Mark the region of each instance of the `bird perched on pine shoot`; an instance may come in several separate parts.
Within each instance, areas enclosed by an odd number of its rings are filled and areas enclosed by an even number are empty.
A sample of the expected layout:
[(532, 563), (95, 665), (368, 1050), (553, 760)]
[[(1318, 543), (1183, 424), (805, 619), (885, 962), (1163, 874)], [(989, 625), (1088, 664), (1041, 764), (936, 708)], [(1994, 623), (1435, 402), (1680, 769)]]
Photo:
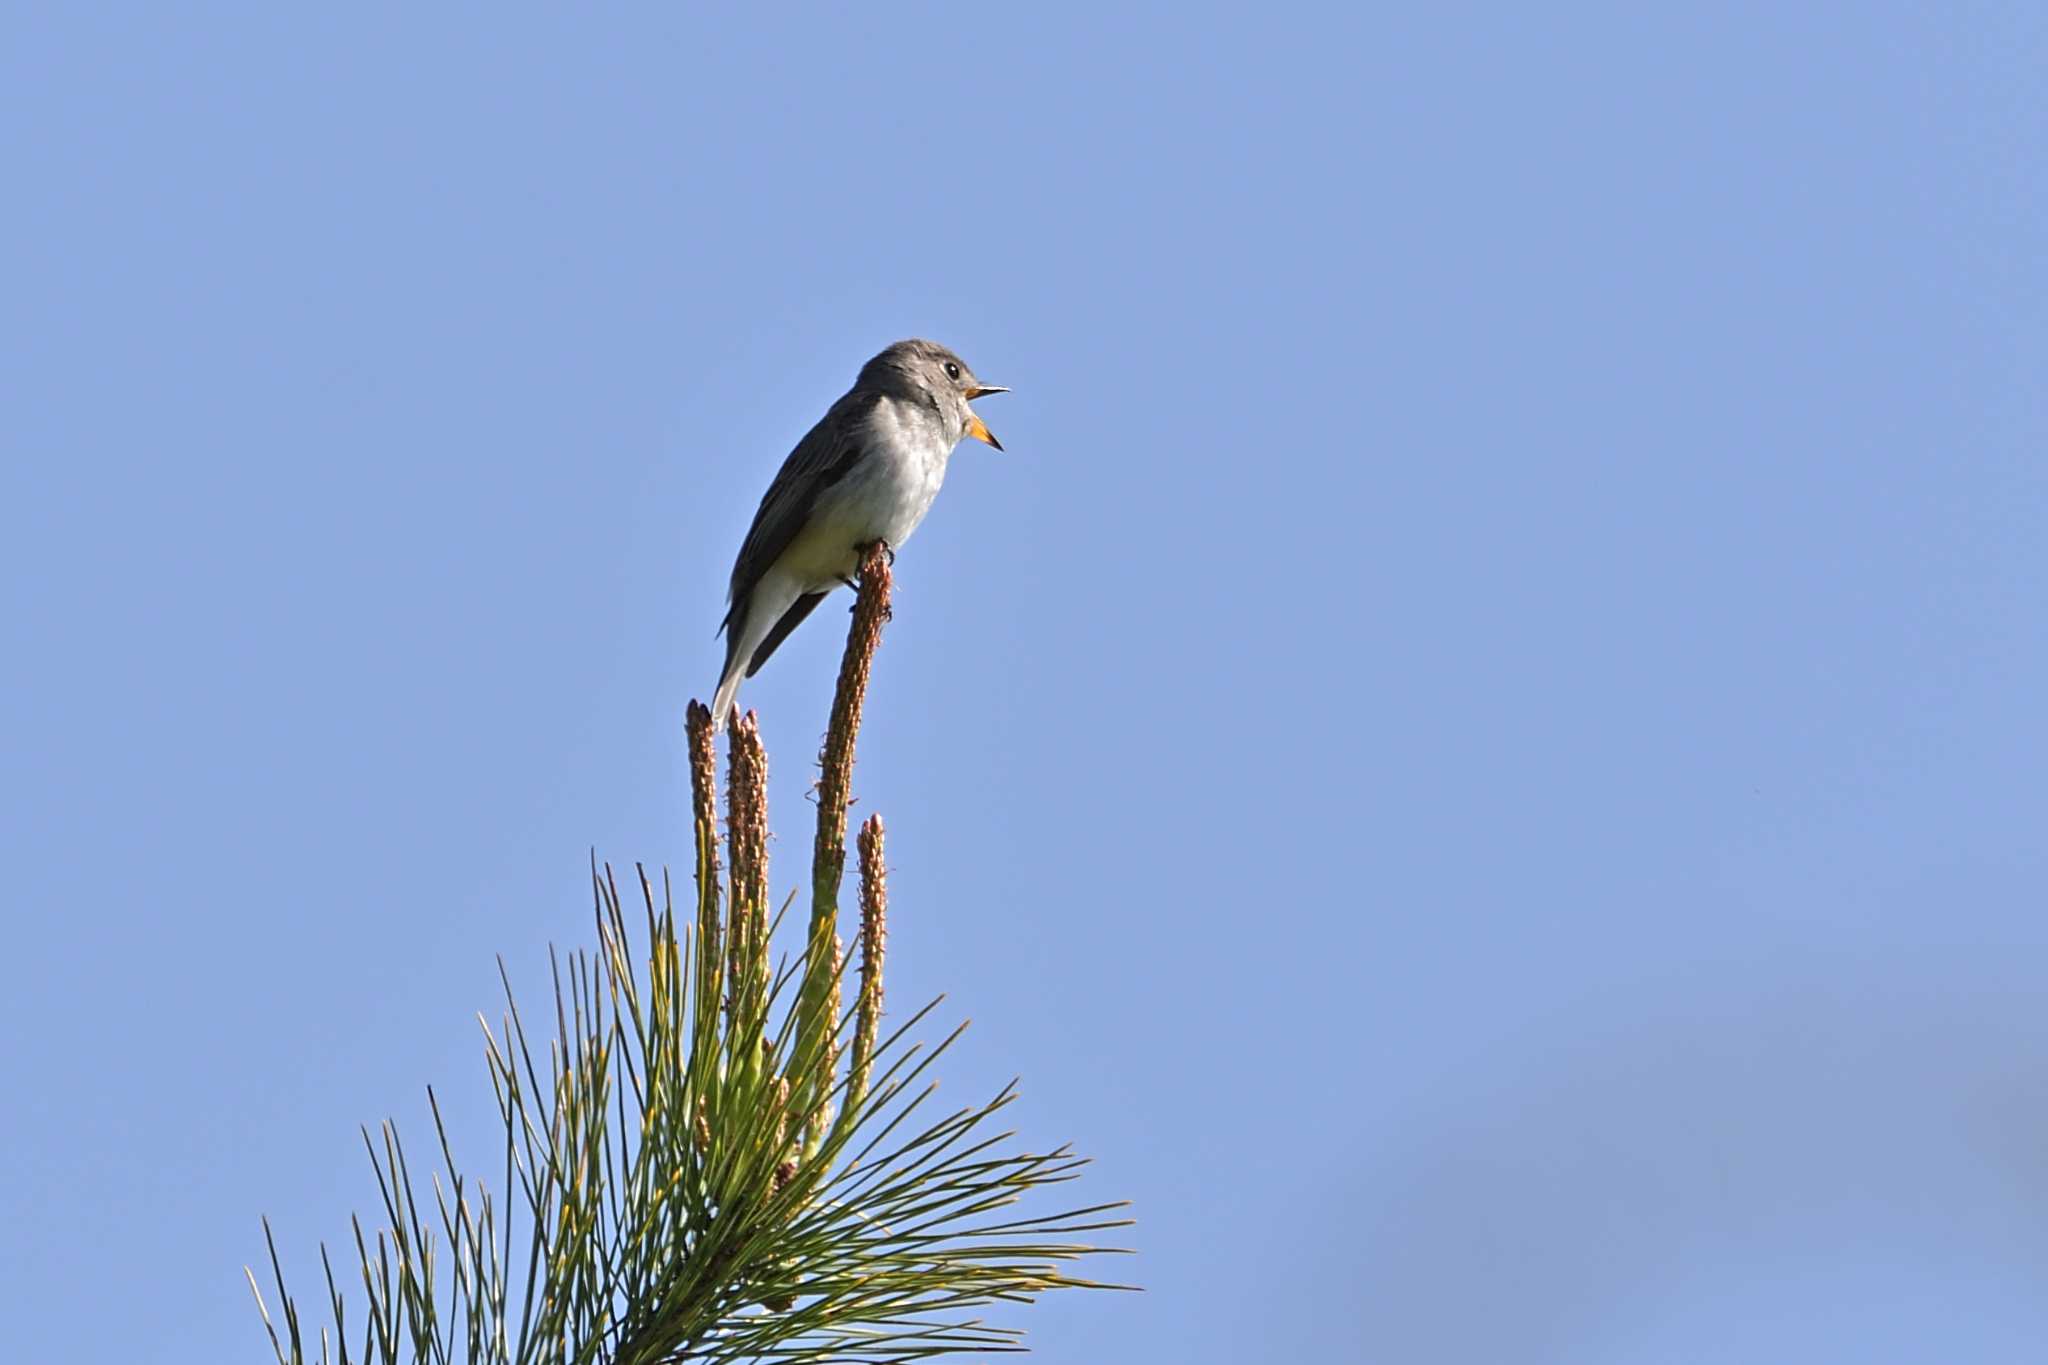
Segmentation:
[(1003, 448), (970, 405), (971, 400), (1008, 389), (981, 383), (958, 355), (933, 341), (914, 339), (891, 344), (864, 365), (853, 386), (800, 441), (782, 465), (755, 514), (732, 571), (727, 614), (720, 628), (728, 640), (725, 662), (711, 711), (713, 725), (724, 725), (743, 677), (751, 677), (827, 594), (852, 580), (864, 548), (879, 542), (894, 550), (905, 542), (926, 515), (943, 481), (952, 450), (970, 435), (999, 451)]

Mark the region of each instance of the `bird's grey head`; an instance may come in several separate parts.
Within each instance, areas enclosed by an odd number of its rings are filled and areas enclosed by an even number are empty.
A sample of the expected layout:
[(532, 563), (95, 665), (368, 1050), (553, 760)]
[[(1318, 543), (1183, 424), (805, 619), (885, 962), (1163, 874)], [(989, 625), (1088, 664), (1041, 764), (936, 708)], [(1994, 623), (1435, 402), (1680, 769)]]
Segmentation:
[(922, 338), (894, 342), (865, 364), (855, 387), (874, 390), (931, 404), (950, 425), (956, 441), (970, 435), (1001, 451), (1001, 445), (969, 405), (970, 400), (992, 393), (1008, 392), (1007, 388), (983, 384), (956, 354), (943, 345)]

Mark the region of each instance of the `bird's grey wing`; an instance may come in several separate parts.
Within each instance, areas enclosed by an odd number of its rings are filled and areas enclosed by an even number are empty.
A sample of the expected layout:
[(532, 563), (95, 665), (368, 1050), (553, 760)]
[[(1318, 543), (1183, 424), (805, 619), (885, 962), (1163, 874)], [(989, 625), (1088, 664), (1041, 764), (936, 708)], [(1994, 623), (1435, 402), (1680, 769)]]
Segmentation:
[(778, 559), (807, 523), (820, 494), (844, 477), (859, 460), (867, 434), (868, 418), (880, 396), (856, 391), (843, 396), (793, 449), (765, 494), (736, 559), (729, 588), (729, 609), (720, 630), (728, 629), (762, 575)]
[(785, 612), (755, 650), (746, 668), (746, 676), (750, 678), (757, 673), (780, 644), (815, 608), (828, 595), (827, 591), (802, 595)]

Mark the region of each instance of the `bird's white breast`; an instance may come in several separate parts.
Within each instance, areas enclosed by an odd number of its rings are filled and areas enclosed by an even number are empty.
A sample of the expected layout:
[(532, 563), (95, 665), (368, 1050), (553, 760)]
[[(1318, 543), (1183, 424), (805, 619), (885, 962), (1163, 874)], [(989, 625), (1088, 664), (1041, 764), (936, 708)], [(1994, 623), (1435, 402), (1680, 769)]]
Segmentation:
[(941, 486), (954, 444), (938, 415), (927, 407), (886, 397), (875, 406), (863, 433), (863, 455), (841, 480), (821, 492), (808, 526), (781, 561), (796, 577), (822, 586), (851, 576), (859, 559), (854, 547), (880, 540), (899, 548), (925, 517)]

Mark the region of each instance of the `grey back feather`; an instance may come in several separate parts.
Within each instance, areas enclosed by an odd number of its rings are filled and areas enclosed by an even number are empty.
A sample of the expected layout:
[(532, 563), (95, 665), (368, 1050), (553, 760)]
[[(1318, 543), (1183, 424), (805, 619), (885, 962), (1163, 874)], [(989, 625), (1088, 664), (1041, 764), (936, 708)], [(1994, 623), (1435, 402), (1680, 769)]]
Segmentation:
[(729, 607), (723, 628), (730, 628), (758, 581), (807, 524), (819, 494), (843, 476), (859, 454), (869, 418), (881, 395), (858, 387), (841, 397), (790, 453), (763, 498), (736, 559), (729, 587)]

